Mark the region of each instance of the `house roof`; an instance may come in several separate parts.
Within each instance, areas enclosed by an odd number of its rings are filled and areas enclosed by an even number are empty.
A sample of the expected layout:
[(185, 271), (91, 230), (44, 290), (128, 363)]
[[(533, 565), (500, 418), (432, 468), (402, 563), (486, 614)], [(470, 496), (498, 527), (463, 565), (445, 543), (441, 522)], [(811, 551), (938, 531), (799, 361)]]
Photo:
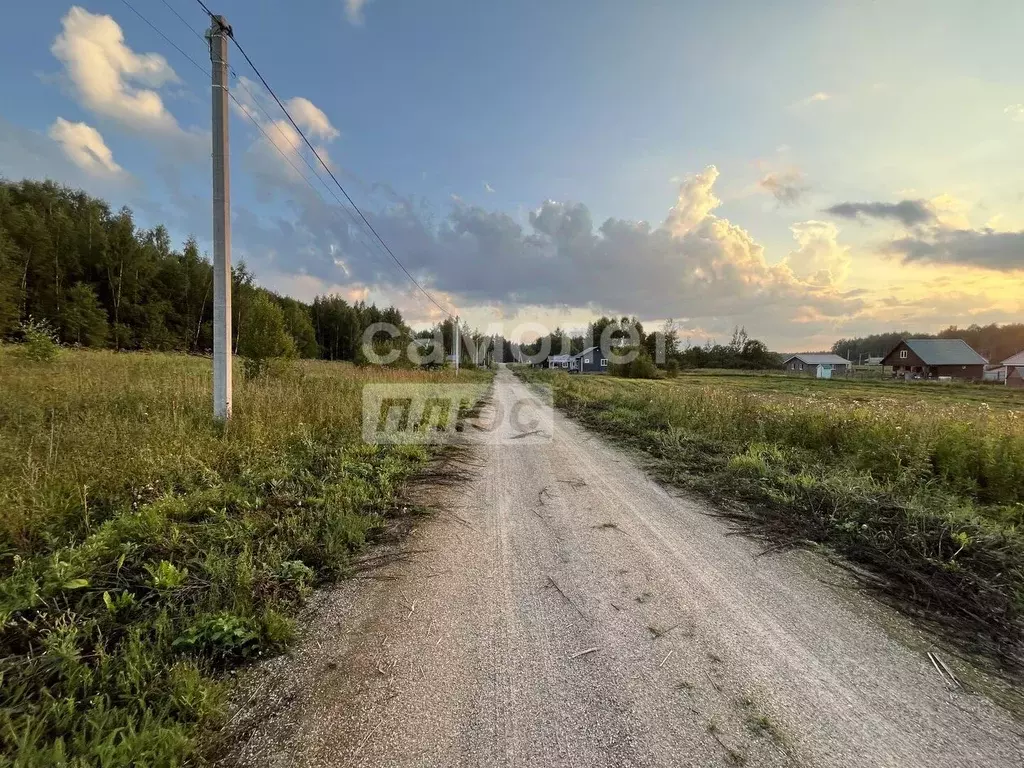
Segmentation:
[(901, 341), (927, 365), (972, 365), (987, 364), (988, 361), (974, 350), (963, 339), (905, 339)]
[(548, 357), (548, 362), (556, 363), (569, 362), (573, 356), (568, 354), (563, 354), (559, 355), (552, 355)]
[(829, 364), (835, 365), (838, 364), (853, 365), (850, 361), (838, 355), (829, 353), (803, 353), (793, 355), (786, 359), (785, 363), (795, 358), (808, 365)]
[(575, 360), (591, 353), (596, 350), (600, 348), (596, 346), (592, 346), (587, 348), (573, 356), (572, 356)]
[(1008, 366), (1024, 366), (1024, 351), (1022, 351), (1002, 361), (1001, 365)]

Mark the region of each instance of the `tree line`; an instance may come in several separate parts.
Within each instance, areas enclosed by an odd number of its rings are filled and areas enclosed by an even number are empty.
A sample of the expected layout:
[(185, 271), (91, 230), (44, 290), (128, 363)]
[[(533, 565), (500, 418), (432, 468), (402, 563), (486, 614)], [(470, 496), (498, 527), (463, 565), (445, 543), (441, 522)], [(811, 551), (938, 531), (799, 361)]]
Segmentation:
[(983, 326), (974, 324), (962, 329), (953, 324), (936, 334), (902, 332), (890, 332), (861, 337), (837, 340), (830, 350), (857, 363), (870, 357), (881, 357), (887, 354), (903, 339), (918, 338), (962, 339), (981, 355), (994, 364), (1024, 350), (1024, 324), (1019, 323), (1000, 325), (995, 323)]
[[(114, 212), (105, 201), (49, 181), (0, 181), (0, 338), (17, 336), (20, 325), (30, 320), (47, 323), (61, 343), (126, 350), (169, 350), (208, 354), (212, 348), (213, 296), (213, 268), (190, 236), (179, 250), (173, 248), (166, 227), (139, 228), (128, 206)], [(362, 332), (372, 323), (387, 322), (410, 335), (398, 309), (348, 302), (336, 295), (318, 296), (311, 305), (256, 286), (252, 273), (241, 263), (232, 269), (233, 342), (237, 353), (246, 354), (246, 345), (270, 345), (269, 356), (287, 355), (338, 360), (357, 360)]]
[(592, 346), (601, 346), (605, 339), (610, 347), (635, 348), (639, 353), (637, 360), (627, 368), (611, 371), (622, 375), (646, 377), (658, 368), (671, 372), (679, 369), (710, 368), (764, 370), (781, 367), (781, 358), (769, 350), (763, 342), (750, 337), (744, 328), (736, 327), (728, 344), (721, 344), (708, 341), (702, 346), (692, 345), (681, 337), (676, 323), (670, 318), (657, 330), (649, 333), (637, 318), (624, 316), (620, 318), (602, 316), (589, 324), (585, 331), (572, 334), (557, 328), (547, 336), (519, 347), (523, 355), (536, 355), (546, 347), (551, 355), (564, 354), (577, 354)]

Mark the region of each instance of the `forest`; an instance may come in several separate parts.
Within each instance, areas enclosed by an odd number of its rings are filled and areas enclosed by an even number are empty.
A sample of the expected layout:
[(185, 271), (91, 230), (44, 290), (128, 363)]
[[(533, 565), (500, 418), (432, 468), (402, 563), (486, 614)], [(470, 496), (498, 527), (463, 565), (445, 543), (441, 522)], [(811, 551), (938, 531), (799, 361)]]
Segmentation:
[(557, 329), (529, 344), (520, 345), (523, 355), (535, 355), (546, 345), (552, 354), (577, 354), (589, 346), (600, 345), (605, 337), (610, 345), (636, 345), (642, 356), (658, 367), (672, 369), (713, 368), (763, 370), (781, 367), (781, 357), (769, 350), (762, 341), (750, 337), (745, 328), (737, 326), (727, 344), (713, 343), (709, 340), (702, 346), (690, 344), (688, 339), (681, 339), (677, 323), (673, 319), (666, 320), (656, 331), (648, 332), (637, 318), (624, 316), (620, 318), (603, 316), (589, 324), (585, 332), (573, 334)]
[[(16, 336), (23, 321), (45, 322), (62, 344), (123, 350), (153, 350), (207, 353), (212, 349), (213, 268), (192, 236), (176, 251), (165, 227), (138, 228), (128, 207), (113, 212), (107, 203), (88, 194), (50, 182), (0, 180), (0, 338)], [(398, 309), (348, 302), (336, 295), (317, 297), (311, 305), (258, 287), (243, 261), (233, 268), (233, 332), (237, 349), (249, 323), (268, 322), (282, 327), (289, 338), (288, 351), (304, 358), (356, 360), (362, 331), (375, 322), (388, 322), (409, 333)]]
[(953, 324), (936, 334), (920, 333), (911, 333), (907, 331), (891, 332), (855, 338), (841, 339), (833, 344), (831, 351), (857, 363), (869, 357), (882, 357), (894, 348), (903, 338), (929, 338), (962, 339), (991, 363), (996, 364), (1024, 349), (1024, 323), (1003, 325), (993, 324), (982, 326), (974, 324), (962, 329)]

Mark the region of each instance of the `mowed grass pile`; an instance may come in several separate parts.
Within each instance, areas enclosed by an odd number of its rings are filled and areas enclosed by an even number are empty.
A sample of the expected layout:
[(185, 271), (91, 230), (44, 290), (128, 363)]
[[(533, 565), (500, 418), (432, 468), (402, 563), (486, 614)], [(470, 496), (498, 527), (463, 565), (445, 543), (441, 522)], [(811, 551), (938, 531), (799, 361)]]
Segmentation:
[[(447, 381), (451, 374), (364, 369), (337, 363), (304, 362), (283, 377), (236, 383), (233, 420), (224, 428), (212, 421), (210, 361), (186, 356), (65, 351), (55, 363), (35, 363), (22, 359), (13, 347), (0, 347), (0, 765), (171, 765), (203, 759), (197, 748), (205, 731), (218, 725), (225, 702), (224, 669), (281, 649), (295, 633), (292, 617), (313, 584), (344, 574), (353, 554), (381, 528), (404, 480), (429, 457), (423, 447), (378, 447), (361, 443), (361, 390), (368, 382)], [(475, 374), (483, 389), (487, 375)]]
[(976, 647), (982, 647), (1008, 666), (1020, 666), (1024, 619), (1024, 409), (1008, 408), (1002, 388), (992, 393), (1003, 407), (993, 408), (981, 401), (957, 399), (957, 388), (904, 383), (897, 398), (866, 390), (855, 397), (844, 396), (842, 383), (791, 379), (792, 391), (780, 392), (777, 377), (765, 377), (766, 388), (758, 390), (756, 377), (743, 377), (741, 388), (710, 380), (643, 381), (524, 372), (553, 386), (556, 404), (587, 425), (627, 441), (651, 454), (660, 477), (724, 502), (744, 501), (744, 506), (722, 505), (748, 528), (781, 543), (803, 541), (824, 543), (870, 569), (880, 584)]

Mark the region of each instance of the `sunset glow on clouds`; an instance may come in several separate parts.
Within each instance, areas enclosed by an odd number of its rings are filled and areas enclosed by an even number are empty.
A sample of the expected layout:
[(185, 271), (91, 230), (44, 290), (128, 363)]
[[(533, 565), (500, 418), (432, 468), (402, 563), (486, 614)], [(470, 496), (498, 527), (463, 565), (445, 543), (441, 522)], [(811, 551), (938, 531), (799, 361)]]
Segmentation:
[[(932, 330), (952, 324), (1019, 321), (1024, 313), (1024, 201), (1019, 164), (1024, 154), (1024, 73), (1001, 66), (1013, 55), (1003, 30), (1022, 12), (1007, 2), (1006, 17), (922, 30), (897, 10), (822, 10), (806, 17), (753, 6), (744, 21), (724, 10), (616, 10), (585, 17), (588, 34), (567, 36), (574, 20), (564, 8), (514, 16), (454, 2), (428, 9), (381, 1), (340, 3), (291, 59), (275, 41), (280, 18), (256, 19), (246, 3), (228, 2), (223, 10), (302, 128), (406, 267), (443, 302), (482, 328), (497, 318), (578, 327), (599, 313), (630, 314), (655, 324), (671, 316), (697, 337), (725, 338), (740, 324), (778, 349), (827, 348), (836, 337), (902, 328)], [(0, 170), (7, 176), (47, 176), (86, 188), (137, 210), (140, 226), (166, 222), (177, 241), (191, 233), (209, 243), (209, 85), (201, 73), (117, 2), (22, 8), (19, 29), (42, 30), (24, 51), (8, 45), (1, 56), (28, 56), (0, 101)], [(411, 322), (432, 322), (440, 316), (309, 170), (319, 164), (252, 74), (236, 63), (232, 132), (235, 259), (244, 258), (265, 286), (308, 300), (321, 291), (399, 306)], [(152, 10), (153, 20), (204, 66), (209, 54), (174, 17)], [(729, 25), (731, 35), (713, 48), (696, 32), (674, 46), (664, 28), (715, 30)], [(743, 45), (763, 33), (777, 35), (775, 45), (754, 53)], [(515, 35), (534, 33), (535, 61), (520, 53)], [(511, 60), (496, 63), (477, 38), (489, 36)], [(434, 30), (435, 38), (402, 37), (410, 26)], [(714, 67), (684, 67), (696, 60), (714, 60)]]

